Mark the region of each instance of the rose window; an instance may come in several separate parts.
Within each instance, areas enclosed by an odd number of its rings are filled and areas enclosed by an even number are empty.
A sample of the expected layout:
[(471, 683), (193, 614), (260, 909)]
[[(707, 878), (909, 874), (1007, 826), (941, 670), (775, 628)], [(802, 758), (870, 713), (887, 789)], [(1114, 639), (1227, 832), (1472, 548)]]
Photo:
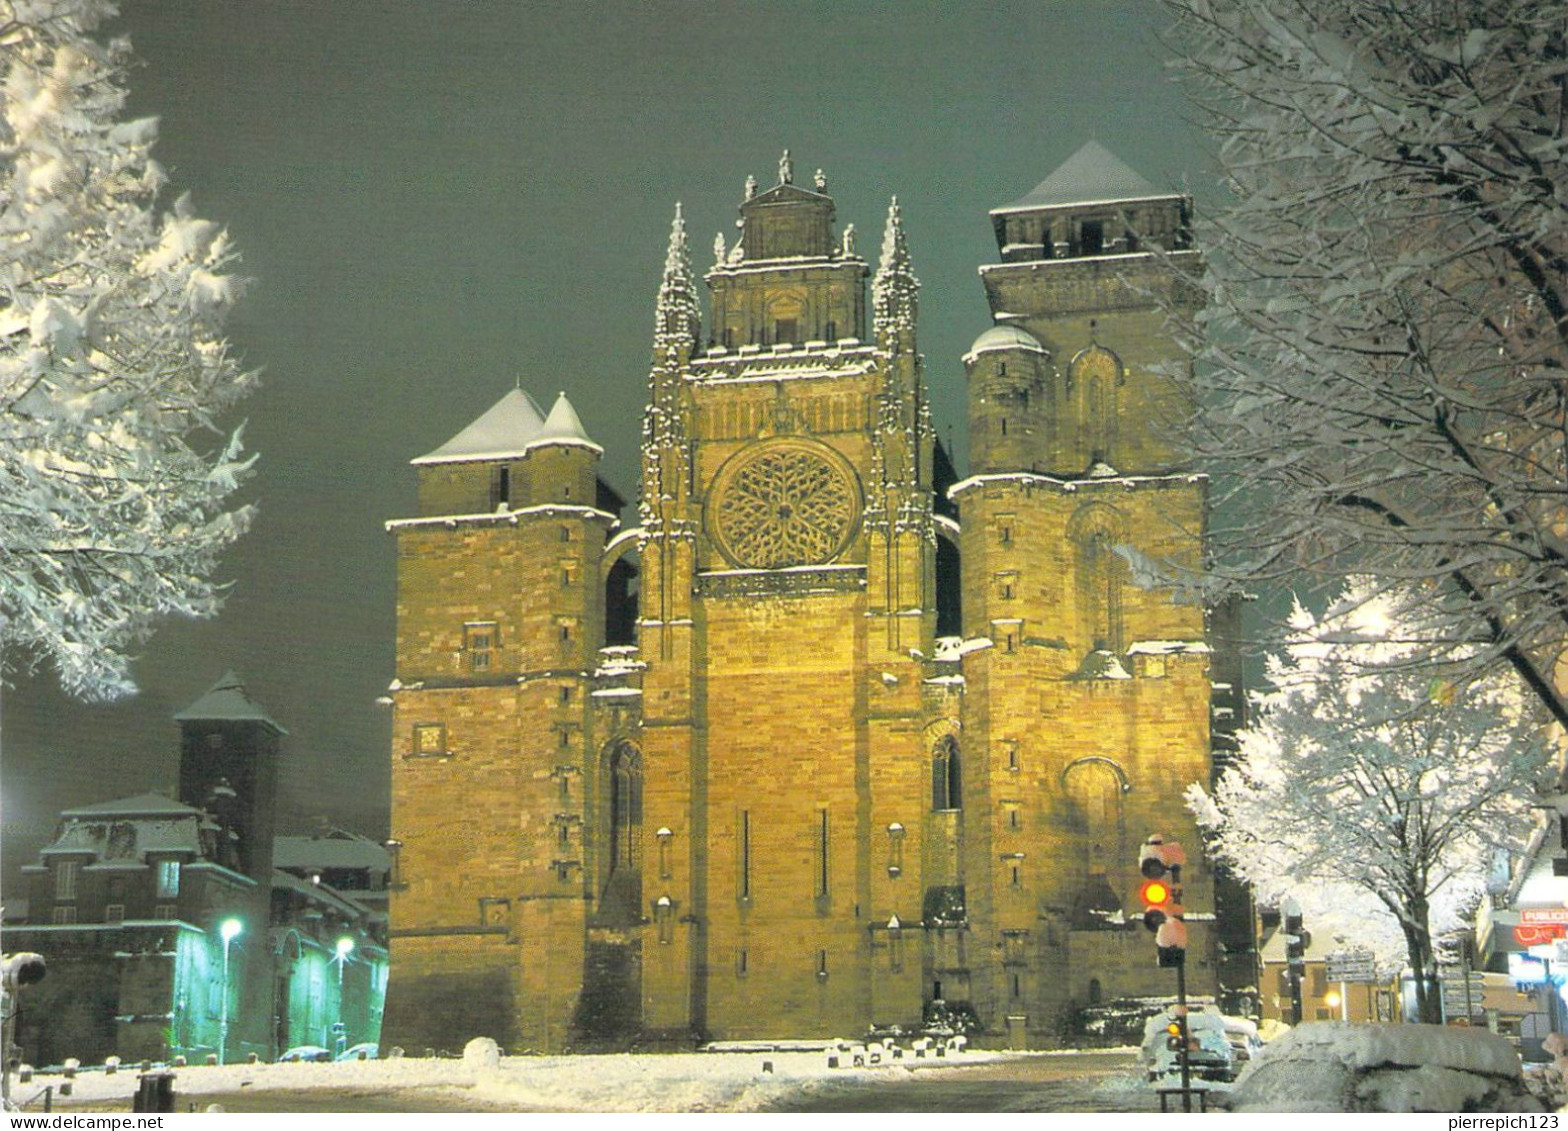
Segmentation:
[(821, 445), (787, 440), (766, 444), (735, 457), (721, 472), (712, 513), (714, 531), (721, 549), (734, 564), (747, 568), (764, 569), (827, 563), (843, 551), (854, 531), (859, 515), (859, 491), (853, 472), (841, 457)]

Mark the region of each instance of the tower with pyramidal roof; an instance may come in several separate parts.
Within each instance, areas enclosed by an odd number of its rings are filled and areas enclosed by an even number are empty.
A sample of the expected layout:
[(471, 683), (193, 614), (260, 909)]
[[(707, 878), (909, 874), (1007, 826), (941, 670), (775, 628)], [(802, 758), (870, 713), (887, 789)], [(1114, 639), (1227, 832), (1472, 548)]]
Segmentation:
[[(1194, 861), (1187, 910), (1212, 911), (1212, 890), (1180, 791), (1209, 777), (1209, 655), (1203, 611), (1131, 583), (1130, 558), (1198, 563), (1205, 494), (1161, 429), (1184, 406), (1163, 370), (1182, 356), (1163, 326), (1162, 302), (1185, 303), (1170, 262), (1188, 260), (1186, 198), (1160, 191), (1092, 142), (1021, 200), (993, 211), (1001, 262), (980, 269), (994, 319), (965, 357), (972, 474), (958, 483), (933, 433), (917, 336), (918, 286), (898, 200), (890, 202), (874, 267), (838, 225), (824, 174), (798, 185), (787, 151), (771, 188), (748, 178), (733, 246), (719, 235), (706, 273), (707, 322), (682, 213), (677, 205), (657, 299), (636, 524), (620, 527), (620, 502), (596, 474), (601, 453), (563, 393), (547, 415), (518, 388), (445, 444), (419, 459), (419, 515), (394, 521), (399, 578), (392, 829), (398, 852), (386, 1042), (455, 1049), (476, 1033), (538, 1052), (642, 1042), (844, 1036), (882, 1027), (958, 1026), (996, 1044), (1051, 1045), (1093, 1004), (1170, 991), (1135, 909), (1137, 846), (1153, 831), (1184, 838)], [(1188, 979), (1197, 993), (1217, 990), (1210, 932), (1195, 929)]]

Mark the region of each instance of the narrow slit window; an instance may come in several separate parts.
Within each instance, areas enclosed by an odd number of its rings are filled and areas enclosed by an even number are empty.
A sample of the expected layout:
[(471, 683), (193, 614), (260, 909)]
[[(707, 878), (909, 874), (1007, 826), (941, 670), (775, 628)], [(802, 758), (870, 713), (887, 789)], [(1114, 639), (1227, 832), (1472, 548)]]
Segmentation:
[(751, 884), (751, 820), (749, 811), (742, 811), (740, 815), (738, 834), (739, 895), (741, 899), (750, 899), (752, 895)]
[(817, 838), (816, 894), (818, 898), (827, 897), (829, 890), (830, 868), (830, 850), (829, 815), (827, 809), (819, 810)]

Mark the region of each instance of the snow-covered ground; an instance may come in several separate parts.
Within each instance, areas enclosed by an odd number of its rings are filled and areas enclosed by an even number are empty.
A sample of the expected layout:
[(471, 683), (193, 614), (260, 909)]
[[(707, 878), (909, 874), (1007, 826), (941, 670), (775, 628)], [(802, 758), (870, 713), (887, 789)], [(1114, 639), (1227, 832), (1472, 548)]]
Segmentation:
[[(325, 1064), (307, 1063), (177, 1067), (175, 1089), (181, 1103), (228, 1093), (320, 1089), (355, 1089), (388, 1092), (412, 1089), (462, 1089), (466, 1107), (528, 1108), (561, 1111), (641, 1112), (755, 1111), (790, 1094), (809, 1091), (836, 1080), (890, 1078), (918, 1069), (975, 1064), (1031, 1054), (964, 1051), (916, 1060), (911, 1052), (877, 1066), (829, 1068), (825, 1052), (709, 1053), (503, 1057), (493, 1066), (481, 1055), (455, 1059), (406, 1058)], [(137, 1088), (137, 1070), (123, 1068), (111, 1077), (98, 1070), (77, 1075), (68, 1104), (93, 1104), (127, 1100)], [(16, 1087), (23, 1097), (62, 1079), (58, 1075), (35, 1075), (31, 1084)], [(839, 1053), (841, 1063), (850, 1064), (850, 1056)]]

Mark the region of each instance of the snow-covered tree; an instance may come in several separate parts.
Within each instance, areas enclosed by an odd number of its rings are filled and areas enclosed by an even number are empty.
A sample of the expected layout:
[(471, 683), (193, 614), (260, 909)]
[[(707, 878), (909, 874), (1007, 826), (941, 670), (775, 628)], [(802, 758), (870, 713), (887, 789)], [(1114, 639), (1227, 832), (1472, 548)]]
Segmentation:
[(219, 225), (197, 218), (184, 196), (162, 215), (156, 205), (165, 175), (149, 154), (156, 137), (155, 119), (121, 120), (128, 43), (99, 43), (91, 35), (115, 10), (106, 0), (0, 0), (0, 431), (0, 677), (51, 664), (67, 690), (92, 698), (128, 691), (130, 652), (165, 614), (211, 615), (219, 605), (222, 588), (211, 579), (219, 554), (247, 527), (249, 507), (228, 508), (228, 498), (249, 469), (236, 433), (222, 431), (217, 417), (254, 383), (232, 356), (221, 327), (239, 288), (230, 241)]
[(1568, 85), (1568, 6), (1536, 0), (1163, 0), (1176, 19), (1173, 40), (1218, 150), (1230, 203), (1199, 220), (1208, 306), (1191, 330), (1203, 413), (1195, 443), (1246, 504), (1225, 506), (1214, 531), (1222, 568), (1251, 581), (1315, 573), (1332, 579), (1362, 572), (1440, 586), (1411, 590), (1446, 612), (1432, 650), (1458, 640), (1472, 669), (1508, 666), (1559, 722), (1568, 725), (1568, 698), (1553, 679), (1568, 628), (1568, 166), (1564, 128)]
[(1518, 848), (1534, 824), (1530, 808), (1551, 767), (1552, 749), (1539, 728), (1519, 718), (1520, 697), (1512, 678), (1434, 680), (1431, 668), (1409, 664), (1413, 648), (1396, 611), (1403, 603), (1358, 578), (1337, 606), (1317, 620), (1298, 606), (1286, 648), (1267, 662), (1270, 691), (1255, 697), (1255, 720), (1239, 734), (1239, 754), (1209, 794), (1195, 784), (1187, 798), (1218, 854), (1269, 903), (1292, 895), (1306, 907), (1381, 907), (1381, 920), (1361, 933), (1342, 921), (1328, 925), (1375, 949), (1393, 926), (1404, 943), (1405, 958), (1416, 977), (1421, 1017), (1436, 1021), (1439, 1007), (1428, 986), (1435, 973), (1434, 937), (1463, 924), (1483, 892), (1488, 867), (1498, 851)]

